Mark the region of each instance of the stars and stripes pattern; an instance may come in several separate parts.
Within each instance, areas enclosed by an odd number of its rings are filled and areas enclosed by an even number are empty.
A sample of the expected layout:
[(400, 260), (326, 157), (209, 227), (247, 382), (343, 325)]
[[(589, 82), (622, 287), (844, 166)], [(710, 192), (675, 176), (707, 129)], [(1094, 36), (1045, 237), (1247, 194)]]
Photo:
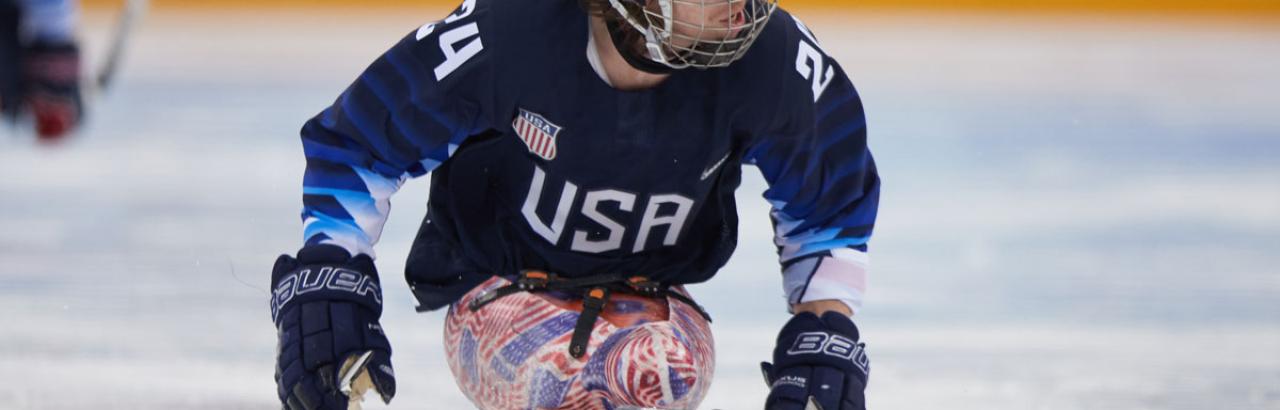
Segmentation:
[(557, 155), (556, 138), (563, 128), (551, 122), (541, 115), (524, 109), (520, 109), (512, 124), (513, 130), (528, 147), (530, 152), (546, 160), (553, 160)]
[(579, 310), (574, 303), (527, 293), (519, 293), (501, 298), (474, 312), (464, 306), (480, 295), (511, 282), (495, 277), (470, 292), (451, 307), (445, 323), (445, 345), (448, 362), (460, 388), (480, 409), (615, 409), (621, 407), (672, 409), (696, 408), (709, 388), (714, 368), (713, 342), (708, 323), (688, 305), (668, 301), (669, 311), (666, 320), (655, 320), (649, 308), (623, 312), (621, 308), (595, 322), (587, 354), (582, 360), (569, 357), (568, 347)]

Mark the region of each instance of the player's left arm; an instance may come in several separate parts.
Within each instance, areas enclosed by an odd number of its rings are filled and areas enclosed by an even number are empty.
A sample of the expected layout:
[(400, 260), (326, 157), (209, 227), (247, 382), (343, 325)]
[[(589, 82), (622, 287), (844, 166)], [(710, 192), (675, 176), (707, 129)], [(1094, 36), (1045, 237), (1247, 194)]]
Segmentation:
[(770, 186), (764, 195), (773, 207), (771, 212), (788, 303), (795, 314), (779, 334), (772, 364), (765, 364), (764, 370), (771, 389), (766, 409), (802, 409), (811, 401), (828, 410), (863, 409), (869, 363), (859, 339), (859, 333), (850, 316), (861, 307), (866, 289), (868, 270), (867, 248), (877, 213), (880, 183), (876, 166), (867, 145), (867, 128), (861, 98), (840, 66), (820, 50), (814, 36), (797, 21), (794, 75), (783, 89), (806, 89), (784, 94), (807, 96), (792, 103), (799, 106), (782, 135), (762, 139), (749, 150), (746, 159), (758, 167)]
[[(851, 315), (861, 307), (866, 289), (868, 268), (867, 246), (873, 229), (878, 207), (880, 180), (867, 141), (866, 121), (860, 97), (841, 67), (819, 49), (812, 35), (802, 28), (792, 77), (788, 87), (806, 89), (791, 95), (803, 95), (810, 100), (793, 102), (812, 105), (796, 111), (794, 123), (786, 127), (788, 134), (760, 139), (747, 153), (746, 160), (760, 170), (770, 187), (763, 195), (772, 206), (771, 217), (783, 272), (785, 294), (794, 312), (836, 310)], [(832, 305), (836, 301), (845, 306)]]

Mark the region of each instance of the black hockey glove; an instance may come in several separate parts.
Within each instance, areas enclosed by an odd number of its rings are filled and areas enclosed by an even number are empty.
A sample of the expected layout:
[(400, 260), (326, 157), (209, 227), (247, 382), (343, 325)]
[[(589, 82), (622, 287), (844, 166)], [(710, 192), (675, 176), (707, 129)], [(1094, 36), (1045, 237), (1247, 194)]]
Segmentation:
[(45, 141), (54, 141), (67, 135), (78, 126), (83, 115), (83, 104), (80, 86), (80, 55), (78, 46), (74, 42), (64, 43), (53, 43), (37, 42), (28, 46), (23, 50), (24, 90), (25, 102), (35, 121), (37, 136)]
[(368, 389), (376, 390), (384, 402), (389, 402), (395, 393), (395, 381), (391, 363), (391, 347), (378, 322), (382, 309), (380, 285), (373, 261), (366, 255), (351, 256), (342, 248), (330, 244), (304, 247), (296, 259), (287, 255), (278, 257), (272, 273), (273, 293), (271, 304), (272, 316), (278, 332), (276, 379), (278, 394), (284, 408), (290, 410), (347, 409), (350, 402), (358, 401)]
[(838, 312), (827, 312), (820, 318), (812, 313), (804, 312), (795, 315), (781, 330), (773, 356), (773, 364), (762, 362), (762, 370), (771, 390), (765, 405), (766, 410), (865, 410), (864, 392), (869, 374), (869, 361), (859, 340), (859, 331), (850, 318)]

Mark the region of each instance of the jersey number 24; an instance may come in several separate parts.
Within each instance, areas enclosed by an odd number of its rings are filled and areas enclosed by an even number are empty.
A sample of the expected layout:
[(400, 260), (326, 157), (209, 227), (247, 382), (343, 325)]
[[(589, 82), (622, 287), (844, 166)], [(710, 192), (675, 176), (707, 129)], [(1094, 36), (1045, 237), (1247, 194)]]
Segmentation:
[[(436, 81), (441, 81), (465, 63), (483, 50), (483, 44), (479, 35), (478, 23), (472, 22), (467, 24), (450, 28), (438, 37), (440, 48), (446, 59), (434, 68)], [(449, 25), (470, 16), (475, 9), (476, 0), (465, 0), (456, 12), (443, 20), (443, 25)], [(420, 41), (431, 34), (441, 22), (433, 22), (422, 26), (417, 32), (415, 38)]]

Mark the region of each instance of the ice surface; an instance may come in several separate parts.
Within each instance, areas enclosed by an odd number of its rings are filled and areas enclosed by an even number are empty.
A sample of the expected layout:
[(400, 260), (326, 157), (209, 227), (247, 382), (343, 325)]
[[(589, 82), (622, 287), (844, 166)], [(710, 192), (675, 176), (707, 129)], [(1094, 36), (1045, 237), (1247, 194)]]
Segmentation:
[[(874, 366), (868, 401), (875, 409), (1272, 409), (1280, 407), (1280, 116), (1280, 29), (1252, 23), (958, 15), (861, 14), (805, 19), (860, 87), (868, 112), (872, 142), (885, 183), (881, 222), (872, 245), (873, 281), (866, 310), (858, 315)], [(275, 409), (272, 377), (274, 335), (267, 309), (268, 270), (274, 255), (298, 247), (301, 155), (296, 133), (303, 121), (329, 103), (367, 62), (404, 34), (445, 12), (427, 9), (419, 13), (157, 12), (138, 32), (116, 88), (98, 104), (83, 138), (60, 147), (38, 147), (12, 130), (0, 131), (0, 362), (0, 409)], [(757, 370), (786, 314), (774, 265), (761, 181), (750, 169), (740, 197), (744, 222), (739, 254), (715, 281), (691, 289), (716, 317), (719, 367), (704, 408), (759, 409), (766, 392)], [(397, 277), (425, 205), (426, 181), (414, 181), (401, 192), (379, 249), (388, 307), (384, 323), (393, 341), (401, 391), (391, 408), (468, 409), (441, 356), (441, 314), (413, 314), (411, 296)], [(91, 61), (97, 61), (110, 16), (90, 14), (86, 31)]]

